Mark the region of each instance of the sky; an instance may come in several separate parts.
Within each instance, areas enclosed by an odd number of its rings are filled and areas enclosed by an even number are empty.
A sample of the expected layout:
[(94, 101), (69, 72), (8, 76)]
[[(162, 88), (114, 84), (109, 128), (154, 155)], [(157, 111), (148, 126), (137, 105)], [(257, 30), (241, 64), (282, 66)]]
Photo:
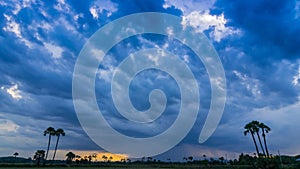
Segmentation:
[[(293, 155), (300, 154), (300, 135), (297, 131), (300, 127), (300, 47), (300, 1), (296, 0), (283, 1), (277, 0), (230, 1), (226, 0), (157, 0), (153, 1), (133, 0), (128, 1), (106, 0), (84, 1), (60, 0), (49, 1), (33, 0), (0, 0), (0, 119), (0, 156), (8, 156), (16, 152), (25, 157), (32, 157), (37, 149), (46, 149), (48, 138), (43, 136), (43, 131), (49, 126), (64, 129), (67, 135), (60, 140), (58, 158), (63, 159), (66, 152), (102, 152), (106, 151), (94, 142), (82, 128), (74, 108), (72, 92), (72, 78), (77, 59), (83, 46), (97, 30), (117, 19), (127, 15), (144, 12), (159, 12), (174, 15), (182, 19), (181, 25), (192, 28), (196, 32), (204, 33), (215, 48), (222, 63), (226, 79), (226, 102), (222, 118), (214, 133), (206, 142), (199, 144), (198, 138), (208, 113), (211, 102), (211, 85), (204, 65), (187, 46), (161, 35), (145, 34), (129, 37), (111, 48), (99, 66), (95, 80), (95, 93), (99, 107), (110, 125), (117, 131), (129, 136), (143, 138), (158, 135), (174, 123), (180, 108), (180, 90), (174, 79), (165, 72), (151, 69), (138, 73), (131, 82), (128, 95), (134, 107), (142, 112), (150, 107), (148, 99), (149, 93), (154, 89), (160, 89), (165, 92), (167, 100), (164, 114), (153, 123), (141, 124), (129, 121), (121, 116), (115, 106), (111, 94), (111, 80), (116, 68), (130, 53), (149, 48), (162, 48), (175, 54), (188, 65), (195, 76), (199, 86), (200, 100), (199, 112), (194, 125), (185, 138), (173, 148), (154, 157), (163, 160), (169, 159), (180, 160), (185, 156), (193, 156), (198, 160), (204, 154), (208, 157), (218, 157), (226, 155), (230, 158), (237, 158), (241, 152), (254, 154), (255, 149), (250, 136), (243, 136), (244, 125), (253, 120), (258, 120), (270, 126), (272, 130), (267, 136), (270, 153), (277, 154), (279, 149), (282, 154)], [(112, 140), (117, 144), (120, 140)]]

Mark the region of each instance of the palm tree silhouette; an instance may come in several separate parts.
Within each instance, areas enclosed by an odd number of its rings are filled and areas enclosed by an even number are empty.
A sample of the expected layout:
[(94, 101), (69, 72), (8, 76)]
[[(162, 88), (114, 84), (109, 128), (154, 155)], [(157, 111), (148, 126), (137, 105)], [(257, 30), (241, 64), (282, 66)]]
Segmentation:
[(45, 151), (43, 150), (37, 150), (35, 153), (34, 157), (32, 158), (35, 160), (37, 160), (37, 165), (39, 166), (41, 161), (43, 161), (45, 156)]
[(44, 132), (44, 136), (49, 135), (48, 141), (47, 152), (46, 150), (46, 155), (45, 159), (47, 160), (48, 155), (49, 151), (50, 144), (51, 140), (51, 136), (54, 136), (55, 134), (55, 129), (52, 127), (48, 127)]
[(66, 160), (68, 164), (70, 164), (76, 156), (73, 152), (68, 152), (66, 155), (67, 159)]
[(19, 155), (18, 151), (17, 153), (16, 151), (13, 155), (15, 158)]
[(108, 160), (110, 163), (113, 159), (113, 157), (111, 155)]
[(264, 133), (269, 133), (267, 132), (271, 131), (270, 127), (269, 127), (263, 123), (260, 123), (259, 126), (261, 129), (262, 130), (262, 134), (264, 141), (265, 148), (267, 156), (269, 159), (269, 154), (266, 141), (266, 134)]
[(97, 159), (97, 153), (93, 153), (92, 155), (92, 159), (93, 157), (95, 162)]
[(183, 157), (183, 161), (187, 161), (189, 159), (187, 157)]
[(264, 150), (264, 147), (263, 147), (261, 139), (259, 134), (260, 126), (259, 127), (260, 123), (261, 122), (255, 121), (250, 122), (253, 123), (254, 130), (257, 135), (258, 141), (259, 139), (260, 146), (262, 150), (263, 154), (263, 156), (266, 156), (266, 154)]
[(56, 137), (57, 135), (57, 138), (54, 152), (53, 157), (53, 161), (55, 159), (56, 151), (57, 151), (57, 147), (59, 142), (60, 136), (65, 136), (65, 133), (63, 129), (60, 128), (56, 130), (54, 134)]
[(258, 148), (254, 135), (256, 131), (256, 126), (251, 122), (247, 124), (244, 126), (245, 131), (244, 129), (244, 133), (245, 137), (249, 132), (251, 134), (253, 141), (254, 142), (257, 153), (259, 156), (259, 152)]
[(103, 155), (102, 158), (104, 162), (109, 158), (105, 155)]

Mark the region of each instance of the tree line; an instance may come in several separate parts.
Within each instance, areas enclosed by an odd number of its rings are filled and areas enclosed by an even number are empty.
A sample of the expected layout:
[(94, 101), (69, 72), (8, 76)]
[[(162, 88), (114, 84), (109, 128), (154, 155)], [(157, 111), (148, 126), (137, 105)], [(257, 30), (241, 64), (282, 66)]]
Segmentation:
[[(258, 157), (270, 158), (270, 155), (268, 149), (266, 135), (268, 133), (271, 131), (271, 128), (265, 124), (258, 121), (251, 121), (244, 126), (244, 135), (250, 134), (252, 138), (253, 142), (255, 146), (256, 153)], [(66, 135), (63, 129), (59, 128), (57, 130), (52, 127), (48, 127), (44, 132), (43, 134), (44, 136), (48, 136), (47, 149), (46, 151), (42, 150), (37, 150), (34, 156), (34, 158), (37, 162), (38, 166), (39, 165), (41, 161), (47, 161), (48, 159), (49, 152), (52, 138), (56, 137), (54, 152), (51, 160), (55, 160), (55, 158), (59, 143), (61, 136), (65, 136)], [(71, 163), (75, 158), (77, 162), (85, 162), (83, 161), (91, 162), (92, 158), (96, 159), (97, 158), (97, 154), (96, 153), (92, 155), (82, 158), (79, 156), (71, 152), (70, 152), (66, 154), (67, 159), (67, 163)], [(189, 157), (184, 157), (183, 160), (188, 162), (192, 162), (193, 161), (193, 157), (191, 156)], [(112, 157), (106, 157), (105, 154), (102, 158), (108, 162), (112, 160)], [(148, 162), (152, 160), (148, 158)], [(19, 154), (13, 154), (16, 156)], [(144, 161), (143, 157), (141, 161)]]

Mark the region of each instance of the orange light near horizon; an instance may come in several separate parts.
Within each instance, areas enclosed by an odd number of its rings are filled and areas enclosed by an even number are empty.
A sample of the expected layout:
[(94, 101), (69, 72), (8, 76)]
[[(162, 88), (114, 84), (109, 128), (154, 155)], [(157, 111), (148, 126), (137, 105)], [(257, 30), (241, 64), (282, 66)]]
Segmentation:
[[(78, 155), (82, 158), (86, 157), (91, 156), (94, 154), (97, 154), (97, 156), (96, 158), (92, 158), (92, 161), (105, 161), (109, 160), (114, 162), (115, 161), (121, 161), (123, 159), (128, 159), (128, 155), (124, 154), (115, 154), (107, 152), (88, 151), (87, 151), (69, 150), (58, 150), (57, 154), (59, 155), (57, 157), (64, 160), (66, 159), (65, 155), (69, 152), (73, 152), (74, 154)], [(107, 159), (102, 158), (103, 156), (104, 154), (107, 158)], [(112, 157), (111, 159), (108, 158)]]

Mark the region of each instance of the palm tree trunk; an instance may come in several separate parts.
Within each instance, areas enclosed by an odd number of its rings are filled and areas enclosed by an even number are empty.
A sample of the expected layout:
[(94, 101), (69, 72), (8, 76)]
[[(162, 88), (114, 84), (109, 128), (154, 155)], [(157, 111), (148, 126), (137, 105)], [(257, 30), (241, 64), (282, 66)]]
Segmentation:
[(264, 150), (264, 148), (262, 144), (260, 136), (258, 132), (256, 132), (260, 145), (263, 152), (263, 156), (266, 156), (266, 154)]
[(57, 137), (57, 139), (54, 152), (53, 157), (53, 161), (55, 158), (56, 153), (59, 140), (60, 136), (59, 134)]
[(259, 152), (258, 147), (256, 141), (254, 137), (254, 133), (251, 132), (251, 135), (254, 142), (257, 153), (258, 157), (259, 156)]
[(45, 160), (47, 160), (49, 150), (50, 146), (51, 139), (51, 135), (49, 134), (48, 144), (47, 149)]
[(37, 166), (41, 165), (40, 164), (40, 160), (41, 161), (39, 157), (37, 160)]
[(263, 128), (263, 134), (262, 134), (264, 141), (265, 148), (268, 159), (269, 158), (269, 154), (266, 141), (266, 136)]

